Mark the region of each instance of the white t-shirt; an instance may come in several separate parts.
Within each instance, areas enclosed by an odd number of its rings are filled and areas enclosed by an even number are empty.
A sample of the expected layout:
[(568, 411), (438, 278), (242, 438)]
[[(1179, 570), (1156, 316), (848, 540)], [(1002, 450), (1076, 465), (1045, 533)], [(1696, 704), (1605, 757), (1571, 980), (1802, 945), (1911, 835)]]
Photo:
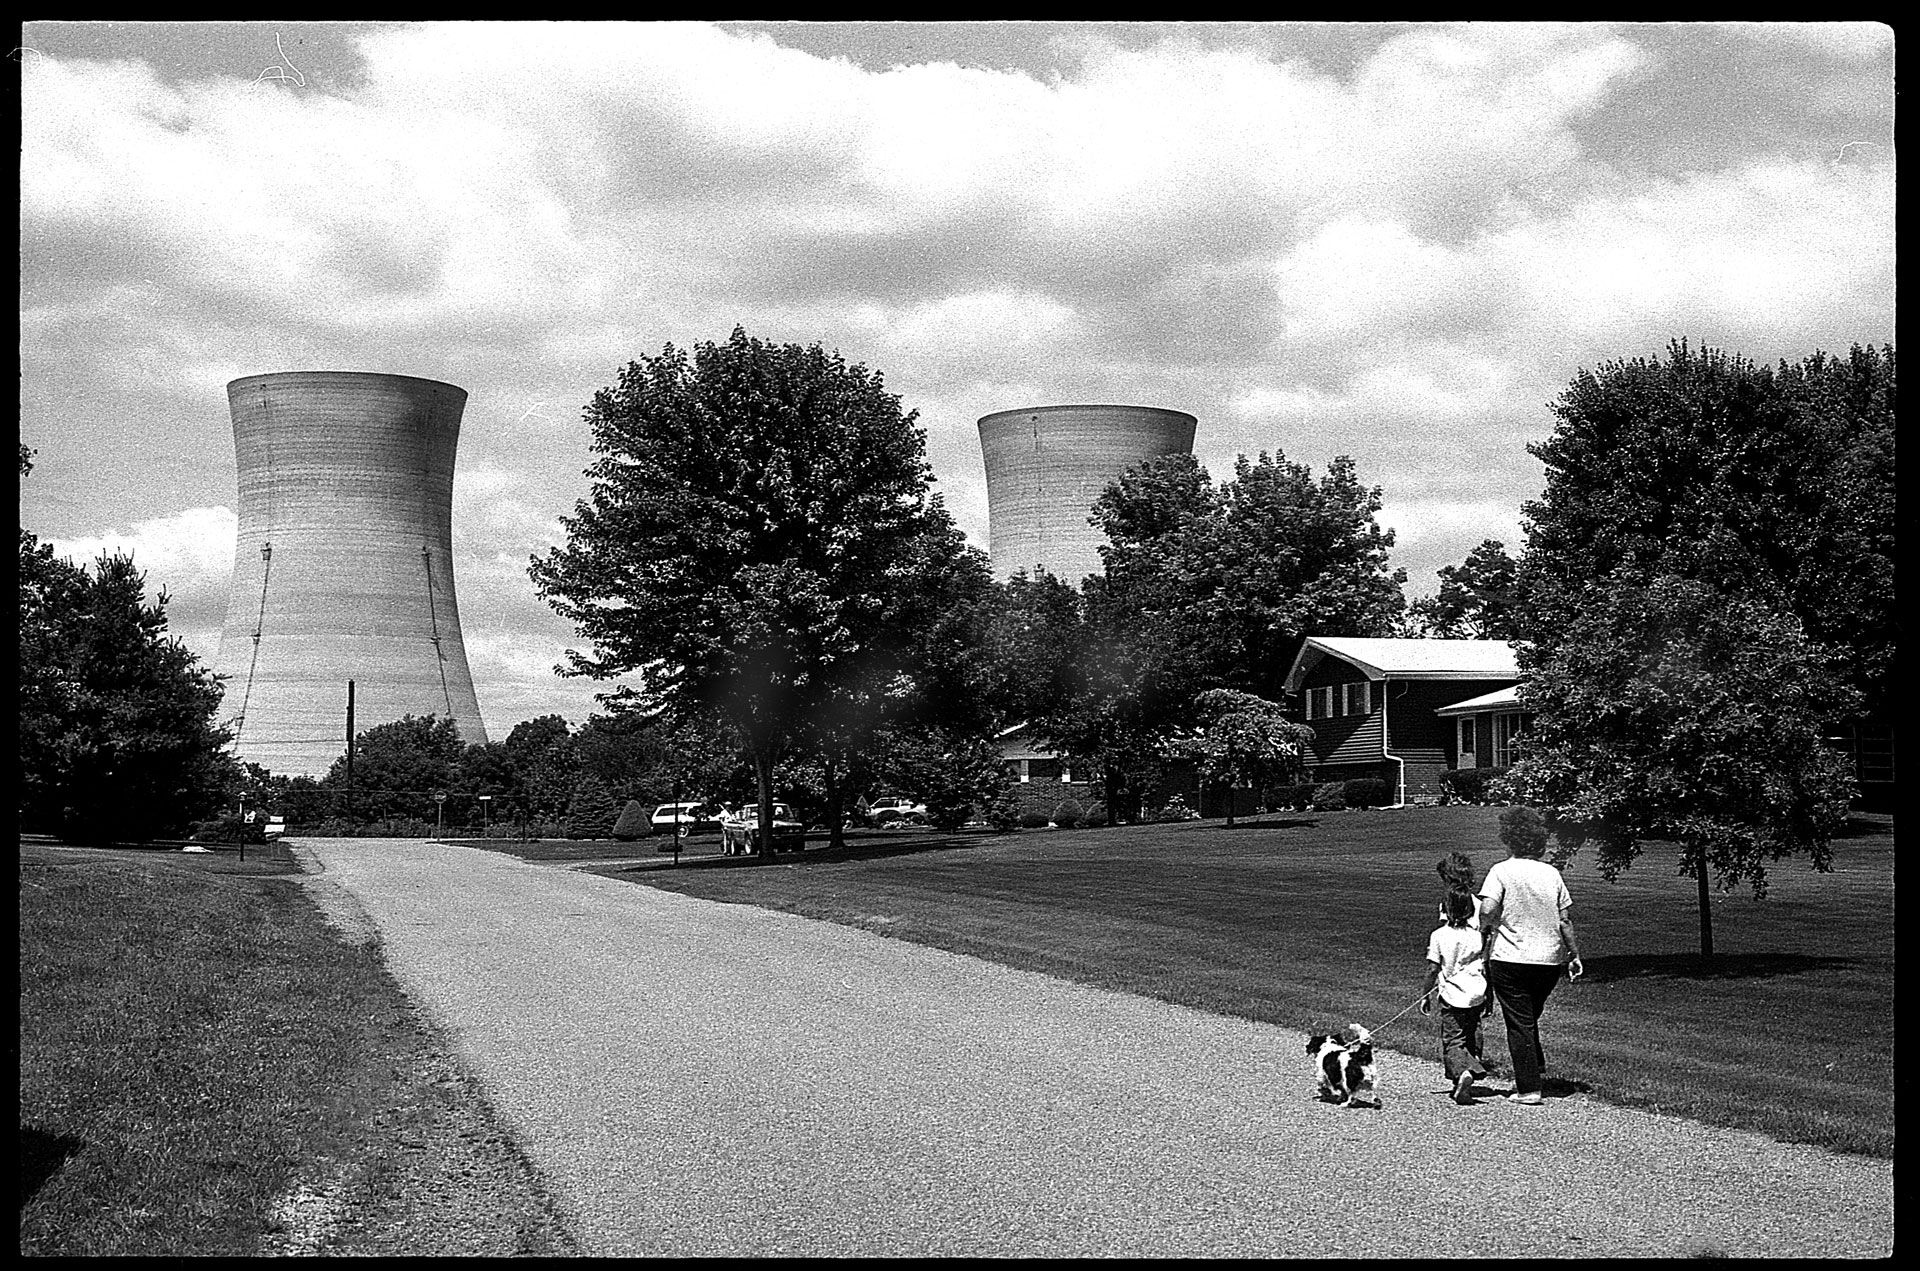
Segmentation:
[(1449, 1006), (1470, 1007), (1482, 1004), (1487, 998), (1487, 984), (1482, 956), (1483, 938), (1479, 932), (1470, 928), (1441, 925), (1430, 936), (1426, 960), (1438, 964), (1438, 990), (1441, 1001)]
[(1540, 860), (1513, 856), (1490, 867), (1478, 894), (1483, 900), (1497, 903), (1500, 911), (1490, 957), (1494, 961), (1554, 965), (1565, 964), (1570, 953), (1560, 935), (1559, 923), (1572, 904), (1560, 871)]

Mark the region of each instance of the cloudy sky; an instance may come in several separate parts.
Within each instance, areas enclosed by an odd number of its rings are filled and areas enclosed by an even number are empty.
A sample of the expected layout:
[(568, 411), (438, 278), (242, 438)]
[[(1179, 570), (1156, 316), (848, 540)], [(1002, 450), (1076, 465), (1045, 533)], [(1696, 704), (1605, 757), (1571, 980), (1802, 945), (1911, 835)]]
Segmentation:
[(1383, 499), (1413, 597), (1486, 536), (1517, 543), (1518, 508), (1542, 483), (1524, 445), (1550, 430), (1546, 404), (1578, 370), (1689, 338), (1770, 360), (1894, 338), (1893, 35), (1876, 24), (1473, 25), (1267, 24), (31, 24), (23, 30), (21, 436), (40, 453), (21, 495), (22, 524), (80, 557), (124, 545), (171, 594), (173, 630), (210, 660), (224, 615), (236, 500), (225, 382), (245, 374), (321, 367), (446, 379), (469, 390), (455, 491), (456, 562), (466, 643), (490, 733), (549, 710), (583, 720), (597, 686), (552, 675), (572, 632), (535, 597), (524, 570), (585, 491), (584, 403), (636, 354), (725, 337), (736, 323), (765, 338), (825, 344), (876, 369), (919, 415), (941, 492), (982, 548), (988, 520), (975, 420), (1011, 406), (1087, 401), (1166, 405), (1198, 415), (1197, 455), (1218, 477), (1237, 453), (1276, 450), (1315, 467), (1348, 453)]

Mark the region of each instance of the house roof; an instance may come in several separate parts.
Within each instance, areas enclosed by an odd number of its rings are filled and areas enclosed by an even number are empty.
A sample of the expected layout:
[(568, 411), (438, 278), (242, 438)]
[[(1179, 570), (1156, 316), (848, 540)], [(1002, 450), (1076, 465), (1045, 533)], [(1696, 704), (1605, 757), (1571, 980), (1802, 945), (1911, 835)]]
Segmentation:
[(1436, 709), (1434, 713), (1440, 716), (1457, 716), (1501, 710), (1523, 710), (1518, 700), (1518, 684), (1447, 706)]
[(1460, 680), (1519, 679), (1518, 665), (1511, 645), (1501, 640), (1416, 639), (1309, 636), (1296, 656), (1284, 683), (1287, 692), (1297, 691), (1305, 677), (1326, 657), (1336, 657), (1366, 674), (1369, 680), (1386, 679)]

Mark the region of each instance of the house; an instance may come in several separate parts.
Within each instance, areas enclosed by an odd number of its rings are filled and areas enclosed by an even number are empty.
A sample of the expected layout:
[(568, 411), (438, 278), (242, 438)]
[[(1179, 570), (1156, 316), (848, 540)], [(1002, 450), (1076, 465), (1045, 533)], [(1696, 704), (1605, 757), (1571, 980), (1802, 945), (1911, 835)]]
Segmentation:
[(1284, 688), (1290, 699), (1298, 693), (1304, 721), (1315, 730), (1311, 768), (1316, 781), (1376, 777), (1384, 779), (1398, 804), (1418, 795), (1439, 793), (1439, 775), (1459, 766), (1492, 766), (1498, 755), (1509, 754), (1518, 735), (1521, 711), (1513, 693), (1521, 678), (1512, 647), (1503, 641), (1337, 637), (1307, 637), (1287, 673)]

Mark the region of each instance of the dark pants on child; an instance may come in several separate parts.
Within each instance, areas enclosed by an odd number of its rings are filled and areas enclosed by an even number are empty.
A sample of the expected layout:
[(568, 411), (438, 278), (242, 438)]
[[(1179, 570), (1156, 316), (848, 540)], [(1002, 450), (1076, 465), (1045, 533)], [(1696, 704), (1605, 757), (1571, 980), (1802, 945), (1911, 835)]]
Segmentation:
[(1516, 1091), (1522, 1093), (1541, 1091), (1544, 1060), (1538, 1033), (1538, 1020), (1547, 999), (1564, 969), (1559, 965), (1496, 961), (1488, 962), (1489, 982), (1504, 1017)]
[(1469, 1072), (1476, 1078), (1483, 1078), (1488, 1074), (1482, 1060), (1481, 1023), (1490, 1003), (1485, 1002), (1469, 1007), (1452, 1006), (1443, 1001), (1439, 1005), (1445, 1073), (1450, 1082), (1456, 1080), (1462, 1072)]

